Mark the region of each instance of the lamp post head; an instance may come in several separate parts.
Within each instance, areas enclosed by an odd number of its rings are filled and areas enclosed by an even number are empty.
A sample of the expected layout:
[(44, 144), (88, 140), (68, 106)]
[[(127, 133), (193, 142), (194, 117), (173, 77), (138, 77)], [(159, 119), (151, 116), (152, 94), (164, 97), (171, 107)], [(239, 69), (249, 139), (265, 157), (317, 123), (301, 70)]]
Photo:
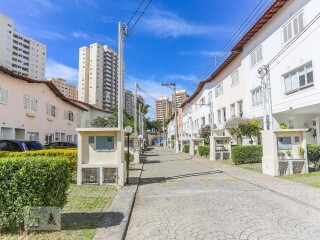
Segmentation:
[(138, 136), (139, 139), (143, 139), (143, 136), (141, 135)]
[(125, 133), (128, 134), (128, 135), (132, 133), (132, 127), (131, 126), (127, 126), (126, 128), (125, 126)]

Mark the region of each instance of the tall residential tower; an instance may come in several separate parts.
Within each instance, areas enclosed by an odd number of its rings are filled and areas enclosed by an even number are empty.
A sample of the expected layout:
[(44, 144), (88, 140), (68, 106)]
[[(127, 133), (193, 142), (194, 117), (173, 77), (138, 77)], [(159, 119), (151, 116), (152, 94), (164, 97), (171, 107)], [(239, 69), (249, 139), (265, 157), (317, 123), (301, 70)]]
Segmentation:
[(171, 112), (171, 102), (170, 102), (168, 97), (161, 97), (163, 98), (159, 98), (155, 103), (156, 107), (156, 120), (165, 120), (170, 119), (172, 115)]
[(117, 105), (118, 85), (118, 55), (116, 51), (106, 45), (102, 46), (97, 43), (93, 43), (95, 44), (91, 44), (89, 48), (85, 46), (79, 49), (79, 65), (78, 88), (78, 100), (88, 103), (100, 108), (107, 109)]
[(46, 57), (46, 46), (37, 41), (26, 36), (18, 32), (14, 28), (14, 20), (2, 14), (0, 14), (0, 65), (12, 71), (17, 74), (28, 77), (34, 79), (45, 79)]

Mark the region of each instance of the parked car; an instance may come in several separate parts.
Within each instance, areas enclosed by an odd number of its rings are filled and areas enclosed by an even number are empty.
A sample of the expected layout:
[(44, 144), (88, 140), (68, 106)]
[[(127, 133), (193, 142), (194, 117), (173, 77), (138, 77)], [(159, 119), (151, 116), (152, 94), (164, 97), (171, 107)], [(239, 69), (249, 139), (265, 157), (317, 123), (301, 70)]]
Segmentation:
[(40, 150), (44, 149), (44, 146), (40, 143), (37, 141), (19, 140), (0, 140), (0, 151), (7, 151), (20, 152), (25, 151)]
[(48, 149), (49, 148), (57, 148), (61, 147), (66, 148), (64, 147), (76, 148), (77, 146), (77, 144), (72, 142), (54, 142), (52, 143), (46, 144), (44, 147)]

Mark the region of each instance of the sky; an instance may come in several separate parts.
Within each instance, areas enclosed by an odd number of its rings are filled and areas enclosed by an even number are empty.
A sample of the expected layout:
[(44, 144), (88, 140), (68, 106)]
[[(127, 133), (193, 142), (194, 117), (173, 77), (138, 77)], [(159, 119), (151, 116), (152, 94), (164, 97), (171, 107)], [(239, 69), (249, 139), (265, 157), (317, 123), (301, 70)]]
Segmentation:
[[(199, 81), (208, 78), (227, 55), (235, 42), (266, 8), (273, 0), (153, 0), (149, 7), (125, 40), (124, 56), (125, 64), (125, 89), (134, 90), (134, 83), (137, 82), (143, 91), (139, 92), (150, 106), (148, 117), (154, 119), (154, 99), (163, 96), (171, 96), (172, 90), (167, 87), (162, 87), (160, 83), (177, 83), (177, 89), (187, 89), (189, 96), (193, 93)], [(4, 0), (0, 0), (0, 12), (13, 19), (15, 29), (19, 32), (37, 40), (47, 46), (46, 78), (53, 77), (60, 77), (77, 86), (78, 78), (78, 62), (79, 48), (97, 42), (102, 45), (108, 45), (114, 49), (118, 50), (118, 22), (127, 23), (139, 5), (143, 0)], [(144, 0), (143, 5), (129, 25), (130, 29), (150, 0)]]

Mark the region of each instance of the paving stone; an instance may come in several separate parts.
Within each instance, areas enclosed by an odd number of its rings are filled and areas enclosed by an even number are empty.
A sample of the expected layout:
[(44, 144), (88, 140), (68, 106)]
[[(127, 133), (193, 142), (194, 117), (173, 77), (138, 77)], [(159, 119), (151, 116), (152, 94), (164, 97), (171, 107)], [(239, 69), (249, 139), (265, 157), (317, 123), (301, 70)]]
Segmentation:
[[(141, 180), (152, 179), (165, 179), (165, 182), (155, 181), (150, 181), (139, 186), (127, 234), (125, 239), (153, 239), (165, 236), (169, 239), (216, 239), (220, 240), (229, 239), (251, 239), (255, 240), (294, 239), (318, 240), (320, 235), (320, 213), (317, 209), (320, 205), (320, 190), (300, 184), (225, 165), (202, 158), (191, 157), (185, 154), (176, 154), (172, 150), (161, 148), (155, 148), (147, 159), (142, 173)], [(306, 194), (305, 198), (295, 191)], [(156, 236), (149, 235), (150, 231), (156, 233)]]

